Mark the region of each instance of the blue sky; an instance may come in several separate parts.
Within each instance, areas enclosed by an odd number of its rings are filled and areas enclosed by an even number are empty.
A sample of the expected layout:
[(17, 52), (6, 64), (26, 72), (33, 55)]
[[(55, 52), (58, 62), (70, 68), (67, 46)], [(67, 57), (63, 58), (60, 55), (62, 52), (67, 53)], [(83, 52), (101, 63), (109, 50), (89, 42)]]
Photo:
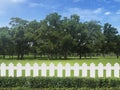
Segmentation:
[(120, 0), (0, 0), (0, 27), (2, 26), (6, 26), (10, 22), (10, 18), (13, 17), (19, 17), (30, 21), (35, 19), (38, 20), (38, 21), (43, 19), (50, 13), (56, 12), (63, 16), (67, 16), (68, 17), (72, 14), (78, 14), (80, 16), (80, 20), (83, 21), (97, 20), (101, 22), (102, 24), (108, 22), (112, 24), (113, 26), (117, 28), (120, 33)]

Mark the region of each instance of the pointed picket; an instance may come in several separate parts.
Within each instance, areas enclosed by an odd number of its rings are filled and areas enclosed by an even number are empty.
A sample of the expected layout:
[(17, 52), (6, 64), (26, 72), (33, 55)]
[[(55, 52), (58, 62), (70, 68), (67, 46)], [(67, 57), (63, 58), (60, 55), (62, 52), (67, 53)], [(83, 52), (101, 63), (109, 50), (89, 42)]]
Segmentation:
[(95, 76), (95, 69), (96, 67), (94, 63), (91, 63), (90, 66), (90, 77), (94, 78)]
[(16, 67), (17, 75), (15, 76), (20, 77), (22, 76), (22, 67), (23, 67), (21, 63), (18, 63)]
[(87, 77), (87, 73), (88, 67), (86, 63), (83, 63), (82, 66), (82, 77)]
[(31, 65), (28, 63), (26, 63), (25, 66), (25, 76), (31, 76)]
[(52, 63), (50, 63), (49, 68), (49, 76), (54, 76), (55, 74), (55, 65)]
[(44, 63), (42, 63), (41, 68), (41, 76), (45, 76), (46, 78), (47, 74), (47, 65)]
[(39, 76), (39, 72), (38, 74), (39, 70), (39, 65), (36, 63), (34, 63), (33, 66), (33, 77)]
[(119, 78), (120, 76), (120, 65), (117, 63), (115, 63), (114, 66), (114, 77), (115, 77)]
[(79, 76), (79, 65), (80, 64), (76, 63), (74, 65), (74, 76), (77, 77)]
[(103, 75), (104, 67), (102, 63), (99, 63), (98, 66), (98, 77), (103, 77)]
[(57, 66), (57, 75), (58, 77), (62, 77), (63, 75), (63, 67), (61, 63), (60, 62)]
[(0, 67), (0, 72), (1, 70), (0, 75), (1, 76), (3, 77), (6, 76), (6, 64), (4, 63), (2, 63)]
[(68, 63), (66, 63), (65, 68), (65, 76), (68, 77), (71, 75), (71, 65)]
[(111, 70), (112, 67), (110, 63), (107, 63), (106, 66), (106, 77), (111, 77), (111, 72), (112, 68)]
[(12, 63), (11, 62), (8, 66), (8, 76), (10, 77), (14, 77), (14, 64)]

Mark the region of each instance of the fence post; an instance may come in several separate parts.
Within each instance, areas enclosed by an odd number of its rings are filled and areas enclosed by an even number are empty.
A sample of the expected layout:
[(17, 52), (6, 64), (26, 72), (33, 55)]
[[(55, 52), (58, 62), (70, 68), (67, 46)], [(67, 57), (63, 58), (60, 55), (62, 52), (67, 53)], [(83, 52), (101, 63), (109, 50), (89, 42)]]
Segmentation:
[(80, 64), (76, 63), (74, 65), (74, 76), (77, 77), (79, 76), (79, 65)]
[(30, 76), (31, 72), (30, 73), (31, 69), (31, 65), (28, 63), (26, 63), (25, 66), (25, 76)]
[(47, 70), (47, 65), (44, 63), (42, 63), (41, 68), (41, 76), (46, 76), (47, 72), (46, 74)]
[(120, 77), (120, 73), (119, 70), (120, 72), (120, 67), (118, 63), (115, 63), (114, 66), (114, 77)]
[(65, 76), (68, 77), (71, 75), (71, 65), (68, 63), (66, 63), (65, 68)]
[(82, 68), (82, 77), (87, 77), (87, 73), (88, 67), (86, 63), (83, 63), (82, 66), (81, 70)]
[(22, 76), (22, 67), (23, 67), (21, 63), (18, 63), (16, 68), (17, 74), (16, 76), (18, 77)]
[(0, 72), (1, 75), (0, 76), (6, 76), (6, 64), (4, 63), (2, 63), (0, 67), (1, 74)]
[(49, 68), (49, 76), (54, 76), (55, 74), (55, 67), (53, 63), (50, 63)]
[(106, 66), (106, 77), (111, 77), (111, 67), (112, 67), (110, 63), (107, 63)]
[(62, 77), (63, 75), (63, 67), (61, 63), (60, 62), (57, 66), (57, 75), (58, 77)]
[(103, 73), (104, 67), (102, 63), (99, 63), (98, 66), (98, 77), (103, 77)]
[(94, 79), (95, 75), (95, 69), (96, 67), (94, 63), (91, 63), (90, 66), (90, 77), (93, 77)]
[(14, 64), (12, 63), (11, 62), (8, 66), (8, 76), (10, 77), (14, 77)]
[(39, 75), (38, 71), (39, 73), (39, 67), (37, 63), (34, 63), (33, 66), (33, 77), (39, 76), (38, 73)]

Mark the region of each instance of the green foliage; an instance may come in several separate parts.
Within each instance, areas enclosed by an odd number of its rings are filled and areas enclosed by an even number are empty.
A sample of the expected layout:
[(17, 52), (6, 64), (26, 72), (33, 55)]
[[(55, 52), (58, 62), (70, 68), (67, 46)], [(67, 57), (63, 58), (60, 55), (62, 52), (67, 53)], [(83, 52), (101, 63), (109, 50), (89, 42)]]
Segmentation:
[(0, 30), (0, 54), (4, 56), (3, 57), (4, 59), (6, 54), (13, 57), (13, 55), (17, 55), (18, 60), (19, 59), (24, 59), (24, 55), (29, 54), (35, 55), (34, 56), (35, 60), (37, 55), (43, 55), (47, 56), (48, 59), (63, 59), (61, 58), (68, 59), (66, 58), (70, 55), (74, 55), (75, 54), (81, 58), (82, 58), (82, 56), (88, 57), (86, 56), (91, 56), (95, 53), (106, 54), (112, 53), (116, 54), (117, 58), (118, 58), (120, 53), (119, 52), (120, 48), (119, 47), (119, 42), (120, 40), (117, 29), (112, 26), (111, 24), (107, 23), (106, 23), (102, 26), (99, 21), (80, 22), (80, 16), (74, 14), (69, 17), (63, 17), (57, 13), (50, 13), (44, 19), (39, 22), (35, 20), (31, 21), (28, 21), (17, 17), (11, 18), (11, 19), (10, 23), (11, 27), (1, 27)]
[(80, 88), (84, 88), (84, 87), (93, 89), (96, 88), (120, 88), (120, 79), (116, 78), (75, 78), (77, 77), (71, 78), (65, 78), (49, 77), (0, 77), (0, 88), (5, 88), (20, 87), (36, 88), (77, 88), (75, 89)]

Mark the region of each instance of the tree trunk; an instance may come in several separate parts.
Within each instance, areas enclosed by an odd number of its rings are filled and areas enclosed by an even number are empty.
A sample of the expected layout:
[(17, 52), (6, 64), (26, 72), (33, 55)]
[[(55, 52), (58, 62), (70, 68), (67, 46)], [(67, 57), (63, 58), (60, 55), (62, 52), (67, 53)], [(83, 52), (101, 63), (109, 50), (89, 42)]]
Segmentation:
[(67, 59), (67, 52), (64, 52), (64, 59)]
[(79, 53), (79, 59), (83, 58), (82, 57), (81, 53)]
[(92, 54), (90, 52), (90, 58), (92, 58)]
[(103, 52), (103, 56), (105, 59), (105, 52)]
[(18, 52), (17, 60), (18, 59), (19, 61), (20, 57), (20, 53)]
[(118, 60), (119, 57), (119, 54), (116, 54)]
[(37, 53), (35, 49), (34, 52), (34, 59), (36, 59)]
[(5, 59), (5, 54), (3, 54), (3, 59)]
[(84, 55), (84, 56), (86, 60), (87, 55), (86, 57), (86, 52)]
[(12, 54), (12, 60), (14, 55), (15, 54)]
[(22, 51), (21, 56), (21, 58), (19, 59), (23, 60), (24, 58), (24, 53)]
[(55, 54), (55, 58), (56, 60), (58, 56), (56, 55), (58, 54)]

